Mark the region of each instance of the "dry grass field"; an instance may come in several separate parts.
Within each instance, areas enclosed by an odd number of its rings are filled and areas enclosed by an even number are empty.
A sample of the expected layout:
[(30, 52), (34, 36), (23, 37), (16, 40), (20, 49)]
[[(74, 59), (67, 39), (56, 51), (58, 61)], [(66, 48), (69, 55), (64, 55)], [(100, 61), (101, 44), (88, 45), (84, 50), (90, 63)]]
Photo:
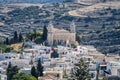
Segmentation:
[(85, 14), (89, 12), (92, 12), (97, 10), (101, 10), (109, 7), (114, 8), (116, 9), (117, 7), (117, 9), (120, 8), (120, 2), (118, 1), (114, 2), (112, 2), (100, 3), (90, 6), (83, 8), (82, 8), (68, 12), (69, 14), (69, 15), (73, 16), (86, 17), (88, 16), (84, 15)]
[(13, 47), (13, 50), (18, 51), (22, 48), (22, 43), (18, 43), (16, 44), (12, 44), (11, 47)]

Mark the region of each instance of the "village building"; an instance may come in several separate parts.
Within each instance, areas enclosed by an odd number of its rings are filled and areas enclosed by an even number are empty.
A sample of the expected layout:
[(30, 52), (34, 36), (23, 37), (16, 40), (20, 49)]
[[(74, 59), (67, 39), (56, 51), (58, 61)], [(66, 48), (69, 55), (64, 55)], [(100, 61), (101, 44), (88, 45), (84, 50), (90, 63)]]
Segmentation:
[(70, 31), (64, 29), (60, 29), (54, 28), (53, 24), (50, 22), (48, 26), (48, 32), (47, 41), (49, 45), (64, 45), (73, 44), (77, 41), (75, 40), (76, 38), (76, 32), (75, 28), (75, 24), (73, 21), (70, 25)]

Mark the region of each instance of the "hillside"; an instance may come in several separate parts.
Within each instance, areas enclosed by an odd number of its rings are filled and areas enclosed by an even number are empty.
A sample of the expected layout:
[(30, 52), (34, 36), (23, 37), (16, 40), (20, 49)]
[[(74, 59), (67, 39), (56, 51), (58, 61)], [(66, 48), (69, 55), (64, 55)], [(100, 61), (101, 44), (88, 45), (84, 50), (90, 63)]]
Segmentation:
[[(60, 28), (69, 29), (70, 24), (74, 19), (76, 26), (77, 33), (81, 36), (80, 44), (94, 45), (98, 50), (104, 53), (116, 54), (120, 54), (120, 35), (119, 37), (120, 31), (120, 9), (119, 2), (112, 1), (114, 2), (99, 3), (101, 2), (97, 3), (89, 4), (89, 5), (78, 3), (70, 3), (72, 2), (65, 3), (61, 3), (45, 4), (41, 5), (41, 4), (34, 5), (28, 4), (19, 4), (1, 5), (0, 10), (0, 24), (1, 22), (0, 29), (0, 40), (2, 40), (6, 38), (7, 37), (11, 38), (13, 36), (13, 32), (16, 31), (20, 32), (24, 35), (36, 29), (36, 30), (40, 30), (43, 29), (43, 26), (48, 24), (49, 21), (52, 21), (55, 26), (55, 27)], [(77, 16), (73, 14), (70, 13), (73, 12), (80, 12), (76, 14), (81, 16)], [(98, 7), (95, 9), (93, 8)], [(100, 5), (105, 5), (103, 6)]]
[[(94, 5), (83, 8), (82, 8), (68, 12), (69, 14), (69, 15), (73, 16), (86, 17), (88, 16), (93, 17), (99, 17), (99, 15), (95, 14), (95, 16), (93, 12), (96, 12), (100, 10), (101, 10), (111, 7), (109, 8), (119, 9), (120, 7), (120, 2), (116, 2), (118, 1), (114, 2), (110, 2), (102, 3), (94, 4)], [(90, 16), (90, 14), (87, 13), (89, 13), (92, 12)], [(92, 14), (93, 13), (93, 16)]]
[[(81, 35), (82, 33), (81, 44), (93, 45), (100, 51), (104, 53), (110, 53), (114, 54), (115, 53), (120, 54), (120, 34), (119, 36), (120, 32), (120, 2), (116, 2), (116, 1), (114, 2), (110, 2), (94, 4), (94, 5), (83, 8), (78, 9), (68, 12), (69, 15), (72, 16), (81, 18), (80, 23), (78, 23), (79, 27), (80, 27), (78, 33), (79, 31)], [(86, 22), (83, 22), (84, 21)]]
[(65, 0), (0, 0), (0, 3), (3, 4), (7, 4), (20, 3), (48, 3), (57, 2), (61, 2)]

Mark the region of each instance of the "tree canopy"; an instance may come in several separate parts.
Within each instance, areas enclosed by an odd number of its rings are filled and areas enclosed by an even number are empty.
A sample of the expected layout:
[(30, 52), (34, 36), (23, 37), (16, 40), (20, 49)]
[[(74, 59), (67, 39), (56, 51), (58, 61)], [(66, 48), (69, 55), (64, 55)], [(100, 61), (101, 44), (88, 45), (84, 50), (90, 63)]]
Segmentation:
[(44, 26), (42, 37), (42, 38), (44, 41), (47, 40), (47, 33), (48, 31), (46, 26)]
[(59, 53), (58, 55), (57, 51), (54, 50), (51, 54), (51, 58), (58, 58), (59, 57)]
[(2, 52), (9, 52), (14, 49), (11, 47), (11, 46), (3, 44), (0, 44), (0, 50), (2, 50)]
[(17, 41), (22, 42), (23, 38), (22, 34), (20, 32), (19, 35), (19, 40)]
[(37, 66), (38, 76), (43, 76), (43, 67), (41, 63), (41, 60), (39, 58)]
[(17, 73), (17, 74), (13, 76), (13, 80), (37, 80), (35, 77), (29, 74), (21, 73)]
[(19, 70), (20, 69), (16, 66), (12, 66), (10, 62), (7, 69), (7, 80), (12, 80), (13, 76), (17, 74)]
[(18, 41), (18, 35), (16, 30), (14, 33), (14, 38), (13, 36), (14, 43), (17, 43)]
[(75, 80), (89, 80), (89, 75), (88, 64), (87, 64), (81, 59), (77, 64), (76, 63), (72, 73), (72, 79)]
[(31, 75), (37, 78), (38, 78), (38, 74), (36, 69), (34, 65), (31, 69)]
[(43, 67), (41, 63), (41, 60), (39, 58), (36, 68), (34, 65), (31, 69), (31, 75), (37, 78), (40, 76), (43, 76)]

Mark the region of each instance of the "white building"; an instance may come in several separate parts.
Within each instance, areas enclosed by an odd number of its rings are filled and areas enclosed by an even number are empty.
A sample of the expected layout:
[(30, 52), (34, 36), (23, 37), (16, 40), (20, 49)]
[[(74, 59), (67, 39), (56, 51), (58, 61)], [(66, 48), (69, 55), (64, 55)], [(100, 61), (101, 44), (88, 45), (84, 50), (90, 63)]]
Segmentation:
[(76, 40), (76, 36), (75, 25), (73, 21), (70, 26), (70, 31), (66, 31), (68, 30), (54, 28), (53, 24), (50, 22), (48, 26), (48, 32), (47, 41), (49, 45), (55, 45), (59, 44), (64, 45), (69, 44), (73, 44), (76, 42), (75, 38)]
[(30, 68), (31, 67), (30, 62), (30, 60), (28, 59), (14, 59), (10, 60), (10, 61), (13, 66), (16, 66), (20, 68)]
[(116, 76), (120, 76), (120, 62), (118, 61), (109, 61), (107, 67), (109, 69), (110, 69), (112, 74), (110, 75)]
[(13, 53), (1, 53), (0, 56), (0, 60), (12, 59), (19, 58), (19, 54)]

